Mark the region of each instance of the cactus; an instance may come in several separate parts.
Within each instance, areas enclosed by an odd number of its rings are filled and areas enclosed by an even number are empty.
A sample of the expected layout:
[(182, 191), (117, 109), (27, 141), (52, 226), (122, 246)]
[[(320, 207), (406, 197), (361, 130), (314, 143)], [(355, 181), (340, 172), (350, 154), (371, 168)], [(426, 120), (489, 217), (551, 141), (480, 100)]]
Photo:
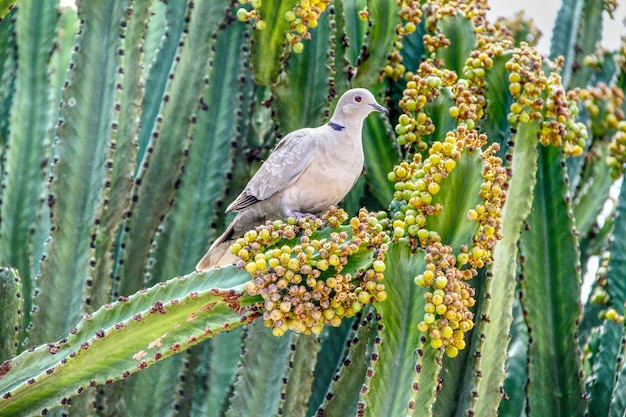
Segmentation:
[[(492, 23), (486, 19), (486, 2), (326, 0), (77, 1), (77, 8), (60, 8), (56, 0), (0, 2), (0, 143), (2, 147), (0, 203), (0, 349), (0, 415), (111, 415), (466, 416), (624, 415), (625, 408), (624, 330), (626, 217), (624, 88), (625, 48), (610, 52), (597, 47), (604, 13), (613, 14), (615, 2), (564, 0), (556, 24), (549, 58), (539, 55), (527, 34), (537, 34), (522, 14)], [(241, 259), (240, 264), (197, 273), (192, 268), (230, 219), (222, 213), (281, 137), (293, 129), (325, 123), (338, 95), (352, 86), (368, 88), (392, 110), (388, 119), (368, 118), (364, 126), (365, 170), (344, 202), (319, 218), (275, 219), (246, 233), (230, 247)], [(588, 299), (581, 300), (581, 283), (592, 255), (601, 259)], [(613, 201), (609, 216), (597, 217), (607, 201)]]

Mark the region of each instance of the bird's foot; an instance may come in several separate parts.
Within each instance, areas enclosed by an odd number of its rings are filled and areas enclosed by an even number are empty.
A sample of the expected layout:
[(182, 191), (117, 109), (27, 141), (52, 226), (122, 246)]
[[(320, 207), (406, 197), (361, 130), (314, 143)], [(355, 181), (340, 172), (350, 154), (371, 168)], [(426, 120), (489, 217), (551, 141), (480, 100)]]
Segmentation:
[(299, 220), (305, 217), (310, 217), (314, 222), (317, 218), (314, 214), (310, 213), (304, 213), (297, 211), (291, 211), (289, 214), (290, 217), (293, 217), (297, 219), (295, 220)]

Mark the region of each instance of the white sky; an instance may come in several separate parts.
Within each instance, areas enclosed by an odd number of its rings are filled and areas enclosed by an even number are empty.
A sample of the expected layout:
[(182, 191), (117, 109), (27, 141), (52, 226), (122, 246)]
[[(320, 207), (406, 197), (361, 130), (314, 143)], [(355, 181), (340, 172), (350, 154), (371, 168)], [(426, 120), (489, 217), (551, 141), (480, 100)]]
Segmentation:
[[(510, 17), (520, 10), (525, 10), (526, 16), (532, 17), (535, 23), (543, 33), (537, 48), (543, 53), (547, 55), (549, 51), (552, 31), (556, 16), (561, 4), (561, 0), (526, 0), (522, 1), (508, 0), (489, 0), (489, 4), (491, 9), (488, 14), (489, 20), (493, 22), (498, 16)], [(604, 33), (602, 45), (610, 50), (617, 49), (621, 37), (626, 35), (626, 29), (623, 22), (626, 12), (626, 6), (622, 0), (620, 0), (618, 9), (614, 15), (615, 19), (611, 20), (606, 12), (604, 15)]]

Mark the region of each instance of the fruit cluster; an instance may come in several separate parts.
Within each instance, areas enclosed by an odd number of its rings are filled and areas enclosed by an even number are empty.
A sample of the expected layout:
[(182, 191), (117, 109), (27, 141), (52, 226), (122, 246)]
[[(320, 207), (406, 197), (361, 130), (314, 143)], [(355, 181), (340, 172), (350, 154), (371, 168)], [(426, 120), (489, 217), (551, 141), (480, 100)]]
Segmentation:
[(403, 58), (400, 52), (402, 48), (402, 41), (403, 37), (414, 32), (420, 23), (422, 14), (420, 1), (416, 0), (397, 0), (397, 5), (400, 10), (399, 15), (402, 21), (396, 27), (396, 38), (393, 50), (389, 56), (388, 64), (384, 67), (383, 71), (386, 76), (394, 80), (398, 80), (406, 71), (405, 67), (402, 63)]
[[(511, 105), (508, 120), (511, 124), (526, 123), (534, 121), (540, 122), (541, 127), (539, 140), (544, 145), (563, 146), (564, 152), (568, 155), (578, 156), (582, 153), (587, 137), (587, 131), (584, 124), (576, 121), (574, 117), (578, 114), (578, 94), (574, 90), (566, 92), (561, 83), (561, 78), (555, 71), (546, 76), (542, 69), (543, 58), (536, 49), (522, 43), (520, 47), (515, 49), (510, 60), (506, 64), (506, 68), (509, 72), (509, 90), (514, 99)], [(557, 68), (562, 62), (557, 60), (556, 64)]]
[[(236, 241), (230, 249), (245, 262), (245, 268), (254, 278), (245, 286), (249, 295), (262, 295), (265, 309), (263, 316), (265, 325), (272, 328), (273, 334), (280, 336), (288, 329), (302, 334), (320, 333), (325, 325), (339, 326), (343, 317), (352, 317), (368, 303), (385, 300), (387, 296), (383, 283), (385, 265), (384, 260), (388, 239), (375, 213), (369, 213), (362, 208), (357, 217), (351, 218), (349, 231), (338, 229), (348, 216), (344, 211), (333, 208), (321, 218), (303, 217), (298, 219), (290, 217), (287, 222), (276, 221), (257, 228)], [(371, 249), (374, 248), (372, 266), (365, 270), (348, 268), (351, 256)], [(314, 234), (325, 222), (334, 230), (327, 234)]]
[(500, 149), (498, 143), (493, 143), (482, 153), (483, 165), (483, 181), (479, 194), (482, 199), (483, 203), (468, 211), (467, 216), (469, 220), (477, 222), (479, 226), (474, 238), (473, 245), (469, 254), (469, 263), (476, 268), (480, 268), (491, 261), (492, 250), (497, 241), (502, 238), (501, 230), (502, 210), (506, 199), (507, 179), (506, 169), (502, 165), (502, 160), (495, 153)]
[(458, 268), (467, 260), (467, 247), (462, 248), (462, 252), (457, 258), (454, 254), (451, 247), (436, 242), (426, 248), (426, 254), (424, 258), (426, 264), (425, 271), (414, 278), (415, 284), (424, 288), (429, 287), (433, 290), (424, 293), (424, 319), (418, 324), (418, 328), (421, 332), (429, 335), (430, 343), (434, 349), (443, 349), (449, 357), (456, 357), (459, 351), (465, 348), (464, 334), (473, 328), (473, 314), (469, 309), (475, 304), (474, 291), (466, 281), (476, 275), (476, 270), (472, 268), (462, 270)]
[[(286, 39), (291, 47), (293, 52), (297, 53), (301, 53), (304, 48), (302, 41), (310, 39), (309, 29), (317, 27), (319, 18), (330, 2), (330, 0), (299, 0), (292, 9), (285, 12), (284, 17), (290, 24), (290, 30), (285, 35)], [(242, 7), (237, 10), (237, 19), (244, 22), (255, 19), (255, 29), (262, 30), (266, 27), (266, 23), (261, 17), (260, 9), (262, 5), (262, 0), (239, 0), (240, 4), (250, 3), (253, 9), (249, 11)]]
[(611, 169), (611, 176), (616, 179), (623, 175), (626, 167), (626, 122), (624, 121), (619, 122), (617, 131), (613, 136), (608, 146), (610, 154), (607, 158), (607, 163)]
[(401, 146), (410, 143), (415, 143), (419, 151), (426, 151), (427, 145), (419, 136), (433, 134), (435, 126), (425, 110), (426, 103), (431, 102), (439, 96), (441, 87), (454, 85), (457, 78), (455, 72), (445, 69), (438, 69), (431, 63), (427, 61), (421, 63), (417, 73), (408, 72), (404, 75), (407, 83), (398, 106), (404, 111), (399, 117), (395, 130), (398, 135), (396, 140)]

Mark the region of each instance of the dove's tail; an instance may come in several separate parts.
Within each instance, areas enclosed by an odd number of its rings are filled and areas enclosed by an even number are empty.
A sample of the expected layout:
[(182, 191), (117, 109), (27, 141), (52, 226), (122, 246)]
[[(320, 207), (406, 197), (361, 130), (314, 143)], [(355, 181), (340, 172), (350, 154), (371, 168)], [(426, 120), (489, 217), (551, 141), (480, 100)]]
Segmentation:
[(214, 267), (234, 264), (238, 262), (239, 258), (230, 252), (230, 247), (233, 242), (233, 234), (236, 221), (233, 221), (226, 230), (211, 246), (207, 252), (197, 264), (195, 268), (197, 272), (202, 272)]

